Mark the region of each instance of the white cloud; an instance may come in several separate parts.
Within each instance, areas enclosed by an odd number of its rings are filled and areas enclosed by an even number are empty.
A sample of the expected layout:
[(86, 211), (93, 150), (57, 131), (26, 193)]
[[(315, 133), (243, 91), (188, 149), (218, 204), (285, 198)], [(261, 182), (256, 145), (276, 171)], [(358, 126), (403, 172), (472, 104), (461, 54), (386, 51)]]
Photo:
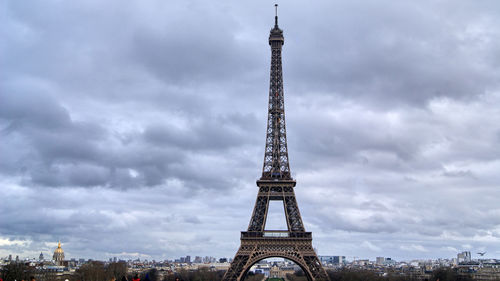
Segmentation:
[(0, 237), (0, 247), (9, 246), (22, 246), (24, 247), (29, 245), (30, 243), (30, 241), (22, 240), (12, 240), (5, 238)]
[(363, 241), (361, 244), (361, 246), (366, 248), (372, 251), (380, 252), (382, 249), (379, 247), (375, 245), (371, 242), (367, 241)]
[(428, 251), (425, 247), (421, 245), (412, 244), (410, 245), (404, 245), (400, 246), (400, 249), (406, 251), (415, 252), (428, 252)]

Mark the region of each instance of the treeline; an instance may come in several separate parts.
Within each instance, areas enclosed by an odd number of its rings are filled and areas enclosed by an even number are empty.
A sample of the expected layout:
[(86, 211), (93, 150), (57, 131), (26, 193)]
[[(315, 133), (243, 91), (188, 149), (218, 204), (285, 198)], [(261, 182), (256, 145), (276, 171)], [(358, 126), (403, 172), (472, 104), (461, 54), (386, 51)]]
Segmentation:
[[(170, 274), (165, 276), (162, 280), (151, 280), (154, 281), (221, 281), (225, 272), (224, 270), (216, 271), (212, 271), (207, 268), (201, 268), (197, 270), (184, 270), (182, 269), (175, 273)], [(260, 281), (264, 279), (264, 274), (254, 274), (251, 272), (246, 276), (245, 281)]]
[(35, 268), (28, 266), (23, 263), (20, 263), (12, 262), (8, 264), (3, 266), (0, 276), (4, 281), (25, 280), (30, 280), (30, 277), (35, 276), (36, 273)]
[(128, 280), (132, 280), (132, 274), (128, 274), (127, 269), (127, 264), (124, 262), (118, 262), (107, 264), (107, 265), (102, 262), (94, 261), (83, 265), (73, 274), (68, 274), (58, 275), (56, 272), (44, 270), (38, 270), (34, 267), (32, 267), (27, 264), (20, 262), (12, 262), (9, 264), (3, 266), (0, 275), (4, 281), (29, 280), (33, 277), (35, 277), (37, 281), (52, 281), (65, 280), (67, 279), (71, 281), (107, 281), (114, 277), (119, 280), (124, 277), (128, 277)]
[[(458, 273), (455, 269), (449, 268), (440, 268), (433, 271), (430, 278), (424, 279), (419, 278), (408, 275), (401, 275), (398, 273), (389, 273), (385, 276), (381, 276), (374, 271), (367, 270), (363, 270), (345, 269), (346, 268), (336, 271), (328, 270), (327, 272), (329, 276), (331, 281), (363, 281), (367, 280), (374, 281), (469, 281), (474, 280), (469, 276), (465, 276)], [(291, 281), (299, 281), (295, 280), (289, 279)]]

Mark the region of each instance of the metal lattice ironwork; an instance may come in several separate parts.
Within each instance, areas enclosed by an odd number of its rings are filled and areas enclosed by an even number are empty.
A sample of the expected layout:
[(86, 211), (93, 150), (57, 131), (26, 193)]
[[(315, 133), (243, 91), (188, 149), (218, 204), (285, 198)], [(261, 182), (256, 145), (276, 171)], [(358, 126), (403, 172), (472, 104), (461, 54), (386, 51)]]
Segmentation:
[(256, 202), (253, 215), (252, 216), (249, 227), (248, 226), (248, 231), (262, 231), (264, 230), (266, 215), (268, 204), (268, 200), (269, 198), (265, 196), (258, 196)]
[(305, 231), (302, 221), (298, 206), (295, 198), (295, 194), (290, 196), (285, 196), (284, 199), (286, 214), (286, 215), (288, 219), (289, 227), (291, 231)]
[[(264, 163), (262, 177), (256, 182), (259, 189), (253, 213), (247, 231), (241, 232), (241, 245), (223, 279), (225, 281), (238, 281), (243, 280), (250, 267), (260, 260), (271, 257), (281, 257), (291, 260), (301, 267), (309, 280), (329, 280), (312, 246), (312, 232), (306, 232), (302, 220), (295, 196), (294, 189), (296, 182), (291, 178), (289, 164), (286, 136), (284, 103), (281, 54), (281, 49), (284, 42), (283, 32), (278, 26), (278, 19), (276, 15), (274, 28), (270, 32), (269, 42), (272, 54), (271, 61), (271, 70), (268, 117)], [(265, 230), (266, 219), (270, 200), (282, 201), (287, 222), (287, 230)]]
[(271, 59), (269, 99), (265, 154), (264, 159), (263, 171), (261, 179), (291, 179), (288, 155), (285, 120), (284, 95), (283, 86), (282, 63), (282, 59), (281, 55), (284, 42), (283, 31), (278, 27), (277, 16), (274, 28), (270, 30), (269, 42), (272, 54)]

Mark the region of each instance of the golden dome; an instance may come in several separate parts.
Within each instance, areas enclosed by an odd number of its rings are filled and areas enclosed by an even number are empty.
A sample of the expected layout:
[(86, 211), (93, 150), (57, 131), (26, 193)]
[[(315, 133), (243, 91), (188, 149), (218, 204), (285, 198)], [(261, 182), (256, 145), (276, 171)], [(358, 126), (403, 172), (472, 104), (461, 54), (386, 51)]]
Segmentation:
[(58, 244), (58, 248), (53, 252), (56, 253), (64, 253), (63, 249), (61, 248), (61, 244), (59, 240)]
[(61, 247), (61, 243), (59, 240), (58, 245), (57, 249), (54, 252), (53, 259), (54, 261), (59, 262), (63, 261), (64, 259), (65, 258), (63, 249)]

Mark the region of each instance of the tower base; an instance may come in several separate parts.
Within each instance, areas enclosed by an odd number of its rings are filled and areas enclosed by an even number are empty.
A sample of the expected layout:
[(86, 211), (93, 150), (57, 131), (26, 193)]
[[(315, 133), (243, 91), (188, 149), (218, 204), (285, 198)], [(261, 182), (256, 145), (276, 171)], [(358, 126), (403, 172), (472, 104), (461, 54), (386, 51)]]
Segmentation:
[(241, 245), (223, 279), (223, 281), (240, 281), (244, 280), (246, 274), (255, 263), (266, 258), (277, 257), (285, 258), (294, 262), (302, 268), (309, 281), (318, 280), (329, 280), (327, 273), (323, 268), (312, 246), (312, 237), (311, 232), (266, 231), (261, 232), (241, 232)]

